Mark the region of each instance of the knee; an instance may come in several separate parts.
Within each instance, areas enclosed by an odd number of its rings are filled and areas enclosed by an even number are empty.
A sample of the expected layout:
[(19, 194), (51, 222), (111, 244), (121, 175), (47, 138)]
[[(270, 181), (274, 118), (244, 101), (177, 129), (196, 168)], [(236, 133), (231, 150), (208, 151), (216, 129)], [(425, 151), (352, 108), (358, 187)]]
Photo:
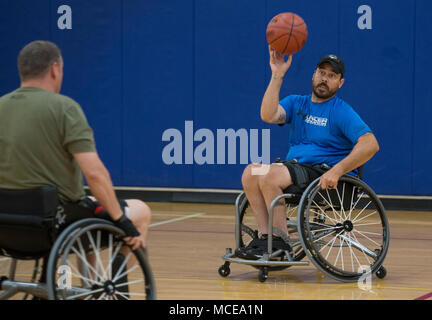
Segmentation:
[(253, 184), (257, 184), (259, 178), (259, 174), (261, 169), (261, 165), (257, 164), (251, 164), (247, 166), (243, 172), (242, 179), (242, 184), (244, 188)]
[(131, 219), (138, 227), (143, 226), (147, 226), (150, 224), (151, 218), (152, 213), (150, 207), (144, 202), (140, 200), (132, 199), (134, 200), (127, 200), (127, 203), (131, 211)]
[(243, 187), (247, 187), (250, 183), (252, 178), (251, 171), (251, 165), (248, 165), (243, 172), (241, 180)]
[(270, 169), (268, 173), (259, 177), (258, 182), (260, 189), (261, 189), (273, 186), (275, 183), (275, 175), (274, 170)]
[(286, 167), (280, 166), (274, 166), (274, 165), (268, 170), (267, 174), (260, 176), (259, 181), (259, 185), (261, 189), (263, 189), (277, 187), (284, 189), (285, 188), (292, 184), (291, 178)]
[(139, 201), (140, 205), (140, 216), (144, 223), (149, 224), (151, 220), (151, 217), (152, 213), (150, 208), (145, 202), (141, 201)]

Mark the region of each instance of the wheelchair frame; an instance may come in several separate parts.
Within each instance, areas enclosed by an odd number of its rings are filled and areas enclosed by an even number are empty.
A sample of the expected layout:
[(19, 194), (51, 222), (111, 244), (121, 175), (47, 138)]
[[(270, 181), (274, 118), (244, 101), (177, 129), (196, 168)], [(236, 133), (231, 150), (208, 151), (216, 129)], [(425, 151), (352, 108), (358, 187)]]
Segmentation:
[[(316, 195), (320, 188), (318, 184), (320, 177), (312, 182), (302, 194), (285, 193), (278, 196), (272, 201), (269, 210), (267, 250), (262, 257), (256, 260), (250, 260), (238, 257), (232, 248), (227, 248), (225, 254), (222, 258), (226, 262), (217, 269), (221, 277), (227, 277), (230, 273), (230, 263), (236, 263), (250, 265), (258, 269), (258, 278), (260, 282), (265, 282), (268, 277), (268, 272), (272, 270), (282, 270), (291, 266), (308, 266), (310, 261), (301, 261), (306, 255), (320, 271), (337, 280), (345, 282), (355, 282), (365, 273), (375, 273), (378, 278), (385, 278), (387, 271), (382, 265), (388, 249), (390, 236), (389, 227), (384, 208), (380, 200), (369, 186), (360, 179), (349, 175), (345, 175), (340, 179), (340, 183), (351, 183), (366, 191), (371, 200), (363, 210), (373, 201), (376, 206), (376, 210), (380, 217), (382, 226), (383, 238), (380, 251), (372, 251), (350, 236), (344, 235), (349, 229), (351, 222), (335, 224), (332, 228), (338, 232), (330, 246), (336, 246), (335, 240), (340, 239), (340, 247), (347, 246), (361, 251), (367, 260), (374, 259), (373, 270), (367, 270), (363, 273), (347, 272), (342, 272), (335, 267), (327, 265), (319, 251), (311, 249), (318, 240), (313, 235), (319, 232), (311, 230), (311, 225), (304, 216), (304, 212), (310, 212)], [(294, 241), (289, 239), (273, 226), (274, 209), (281, 199), (285, 199), (285, 202), (297, 205), (297, 222), (287, 220), (287, 226), (293, 229), (293, 233), (298, 232), (299, 238)], [(252, 236), (252, 230), (241, 222), (248, 203), (245, 193), (243, 191), (237, 198), (235, 204), (235, 229), (236, 251), (243, 246), (242, 233), (246, 233), (252, 237), (257, 237), (256, 231)], [(303, 251), (291, 252), (280, 250), (272, 251), (273, 234), (279, 234), (293, 248), (300, 246)], [(306, 229), (305, 225), (309, 225), (309, 234)], [(352, 207), (349, 213), (350, 217), (354, 208)], [(344, 217), (348, 222), (348, 213)], [(279, 258), (285, 254), (285, 259)], [(343, 198), (341, 208), (343, 212)], [(331, 225), (327, 225), (328, 231)], [(355, 207), (360, 200), (356, 201)], [(321, 228), (326, 225), (322, 223)], [(332, 204), (331, 209), (335, 210)]]
[[(10, 229), (17, 233), (10, 243), (8, 237), (3, 236), (0, 248), (0, 258), (4, 256), (10, 258), (8, 275), (0, 275), (0, 300), (8, 299), (19, 293), (25, 293), (24, 299), (31, 295), (36, 298), (53, 300), (60, 299), (85, 299), (94, 298), (125, 299), (134, 298), (151, 300), (156, 299), (156, 288), (154, 279), (145, 249), (141, 248), (134, 251), (130, 250), (125, 258), (120, 252), (120, 248), (127, 246), (123, 239), (126, 233), (114, 225), (111, 221), (99, 218), (79, 218), (65, 226), (63, 230), (59, 233), (60, 221), (64, 219), (61, 214), (63, 207), (59, 205), (55, 188), (47, 186), (30, 190), (1, 190), (2, 201), (1, 226), (4, 232)], [(35, 264), (30, 282), (15, 281), (18, 260), (34, 260)], [(127, 276), (138, 267), (141, 271), (137, 279), (130, 281)], [(39, 259), (44, 259), (39, 283), (35, 283), (39, 272)], [(137, 261), (131, 269), (127, 268), (127, 264), (133, 254)], [(78, 267), (68, 260), (71, 255), (78, 257)], [(59, 272), (62, 266), (68, 268), (70, 274), (63, 274)], [(95, 265), (86, 261), (89, 255), (95, 257)], [(128, 290), (131, 285), (135, 286), (133, 292)], [(32, 203), (38, 208), (32, 212)], [(21, 202), (14, 207), (16, 200)], [(36, 249), (33, 241), (37, 241)], [(72, 284), (72, 277), (76, 283)], [(80, 282), (82, 287), (76, 284)]]
[[(46, 272), (47, 283), (33, 283), (36, 279), (38, 260), (36, 260), (36, 264), (32, 279), (32, 282), (25, 282), (15, 281), (15, 275), (18, 259), (12, 258), (9, 273), (9, 277), (2, 277), (0, 280), (0, 290), (6, 290), (0, 294), (0, 300), (8, 299), (18, 293), (23, 292), (42, 299), (56, 300), (60, 298), (66, 299), (74, 297), (83, 299), (90, 296), (89, 289), (86, 289), (72, 286), (63, 288), (59, 288), (56, 283), (57, 265), (57, 260), (62, 256), (68, 253), (67, 249), (73, 247), (75, 242), (79, 237), (82, 234), (99, 230), (105, 230), (119, 237), (125, 237), (124, 231), (115, 226), (112, 222), (97, 218), (90, 218), (77, 221), (66, 228), (60, 235), (55, 242), (50, 252), (49, 257), (42, 273)], [(149, 300), (156, 299), (156, 288), (151, 268), (146, 254), (144, 248), (138, 248), (134, 253), (144, 274), (145, 299)], [(94, 287), (92, 291), (103, 291), (107, 289), (100, 285), (96, 290)]]

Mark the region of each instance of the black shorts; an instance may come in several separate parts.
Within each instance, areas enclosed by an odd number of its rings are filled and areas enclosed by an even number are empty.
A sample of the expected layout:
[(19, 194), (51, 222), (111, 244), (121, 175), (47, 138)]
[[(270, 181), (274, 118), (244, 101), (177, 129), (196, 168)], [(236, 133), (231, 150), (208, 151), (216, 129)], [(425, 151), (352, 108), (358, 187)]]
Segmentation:
[(301, 164), (295, 161), (279, 161), (281, 160), (275, 162), (282, 164), (286, 166), (290, 174), (293, 184), (283, 191), (286, 193), (302, 193), (313, 181), (321, 176), (325, 171), (319, 166), (314, 166), (306, 164)]
[[(88, 197), (87, 197), (82, 200), (74, 203), (68, 203), (62, 204), (63, 212), (61, 212), (63, 217), (62, 222), (62, 226), (67, 226), (74, 222), (82, 219), (91, 218), (99, 218), (112, 221), (112, 220), (108, 212), (96, 201), (94, 201)], [(124, 213), (125, 211), (125, 207), (129, 207), (124, 199), (119, 199), (119, 203), (121, 208)]]

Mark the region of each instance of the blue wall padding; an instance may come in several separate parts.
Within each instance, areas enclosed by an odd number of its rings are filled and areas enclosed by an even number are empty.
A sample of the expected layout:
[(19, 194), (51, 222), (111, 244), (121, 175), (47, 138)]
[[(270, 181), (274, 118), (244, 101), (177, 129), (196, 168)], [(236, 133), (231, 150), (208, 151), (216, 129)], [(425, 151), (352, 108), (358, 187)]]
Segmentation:
[[(241, 188), (241, 175), (246, 164), (240, 162), (240, 146), (237, 140), (236, 164), (228, 164), (228, 146), (224, 164), (217, 163), (217, 129), (247, 130), (249, 141), (251, 129), (259, 129), (259, 153), (262, 149), (262, 130), (270, 130), (270, 158), (284, 157), (287, 152), (288, 128), (266, 124), (260, 120), (260, 104), (270, 77), (265, 29), (271, 17), (281, 12), (296, 12), (306, 21), (310, 36), (304, 48), (294, 56), (293, 63), (284, 80), (281, 97), (291, 94), (310, 94), (311, 78), (318, 59), (325, 54), (333, 53), (342, 57), (346, 64), (346, 82), (338, 94), (349, 103), (371, 127), (380, 144), (381, 150), (365, 167), (364, 178), (378, 194), (407, 195), (431, 195), (432, 176), (430, 168), (432, 161), (431, 133), (432, 105), (431, 77), (432, 73), (432, 27), (430, 21), (432, 2), (427, 0), (385, 0), (377, 1), (337, 0), (322, 1), (252, 0), (91, 0), (2, 0), (0, 4), (0, 29), (2, 36), (0, 43), (0, 95), (19, 87), (16, 63), (17, 52), (28, 42), (38, 39), (52, 40), (60, 46), (66, 64), (62, 93), (72, 97), (81, 104), (94, 131), (98, 150), (116, 185), (155, 187), (220, 188), (234, 189)], [(201, 141), (186, 140), (185, 123), (193, 123), (194, 132), (210, 132), (214, 139), (214, 164), (187, 164), (186, 145), (196, 149)], [(171, 128), (182, 134), (182, 164), (167, 165), (162, 158), (163, 149), (172, 141), (162, 141), (163, 132)], [(60, 30), (56, 24), (61, 15), (57, 11), (62, 4), (72, 8), (72, 29)], [(357, 21), (361, 15), (357, 11), (362, 4), (372, 8), (372, 29), (359, 30)]]

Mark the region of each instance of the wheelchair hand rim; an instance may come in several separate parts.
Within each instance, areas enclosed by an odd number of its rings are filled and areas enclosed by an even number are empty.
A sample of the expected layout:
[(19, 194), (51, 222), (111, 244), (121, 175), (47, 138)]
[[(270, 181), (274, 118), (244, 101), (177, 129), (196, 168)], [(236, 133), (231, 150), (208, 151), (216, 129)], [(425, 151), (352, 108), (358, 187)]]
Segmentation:
[[(308, 187), (303, 194), (298, 209), (299, 238), (305, 251), (309, 258), (318, 269), (332, 277), (338, 280), (349, 282), (357, 281), (363, 273), (354, 272), (350, 272), (338, 268), (328, 264), (326, 259), (324, 259), (321, 255), (316, 253), (316, 246), (306, 239), (306, 231), (310, 232), (310, 230), (305, 230), (305, 223), (308, 223), (309, 215), (312, 202), (320, 188), (318, 184), (320, 178), (316, 178)], [(382, 232), (383, 243), (377, 259), (375, 260), (370, 269), (373, 274), (381, 267), (387, 253), (389, 244), (389, 226), (383, 205), (371, 188), (364, 182), (356, 178), (348, 176), (343, 176), (338, 182), (347, 182), (359, 185), (373, 198), (374, 202), (378, 209), (383, 229)], [(307, 214), (308, 219), (304, 218)], [(303, 214), (304, 211), (308, 213)]]

